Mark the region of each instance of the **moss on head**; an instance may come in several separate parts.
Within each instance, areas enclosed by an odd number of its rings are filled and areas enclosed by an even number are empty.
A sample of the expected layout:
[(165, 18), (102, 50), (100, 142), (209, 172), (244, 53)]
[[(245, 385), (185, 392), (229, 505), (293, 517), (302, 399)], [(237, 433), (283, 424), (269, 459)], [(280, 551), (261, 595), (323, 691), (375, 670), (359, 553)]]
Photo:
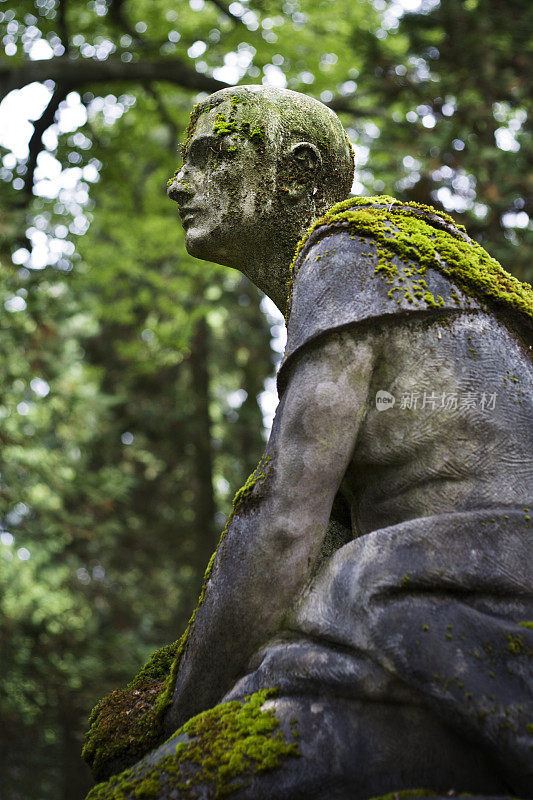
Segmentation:
[(88, 795), (87, 800), (158, 800), (176, 791), (183, 800), (190, 800), (204, 796), (203, 787), (208, 786), (215, 790), (213, 796), (222, 797), (232, 793), (254, 774), (276, 769), (288, 757), (298, 755), (297, 737), (293, 731), (293, 742), (286, 741), (273, 710), (263, 708), (265, 701), (277, 694), (275, 688), (258, 692), (240, 701), (225, 702), (193, 718), (178, 730), (168, 742), (176, 742), (175, 751), (161, 758), (155, 765), (126, 770), (106, 783), (97, 785)]
[(321, 102), (304, 94), (284, 89), (254, 85), (224, 89), (212, 95), (193, 109), (182, 147), (182, 156), (184, 156), (200, 116), (223, 104), (229, 104), (229, 111), (218, 113), (215, 125), (215, 134), (221, 136), (235, 133), (249, 138), (256, 145), (268, 148), (281, 158), (291, 145), (301, 142), (309, 142), (319, 149), (322, 159), (322, 167), (317, 179), (317, 194), (323, 196), (325, 207), (340, 201), (349, 193), (353, 181), (354, 163), (353, 151), (343, 127), (336, 114)]
[[(241, 138), (249, 139), (258, 149), (263, 149), (264, 141), (265, 137), (264, 132), (264, 125), (257, 122), (253, 123), (248, 119), (238, 118), (237, 111), (239, 104), (233, 96), (229, 112), (227, 117), (221, 110), (217, 113), (213, 128), (213, 132), (217, 140), (229, 135), (236, 135)], [(228, 150), (238, 150), (234, 146)]]

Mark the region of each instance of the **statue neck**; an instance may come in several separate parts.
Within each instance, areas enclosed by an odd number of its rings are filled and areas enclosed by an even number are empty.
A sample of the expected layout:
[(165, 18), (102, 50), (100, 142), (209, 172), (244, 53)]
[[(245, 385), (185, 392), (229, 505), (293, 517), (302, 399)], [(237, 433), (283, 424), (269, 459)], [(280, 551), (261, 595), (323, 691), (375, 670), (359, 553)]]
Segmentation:
[(282, 314), (285, 314), (290, 276), (290, 268), (295, 248), (286, 251), (281, 253), (272, 248), (264, 260), (253, 260), (240, 270), (263, 292), (274, 302)]
[(304, 219), (292, 235), (274, 234), (266, 237), (259, 235), (253, 254), (246, 261), (245, 267), (239, 264), (238, 268), (262, 291), (273, 301), (283, 315), (286, 311), (291, 273), (290, 269), (298, 243), (313, 222), (318, 218), (319, 214), (314, 214)]

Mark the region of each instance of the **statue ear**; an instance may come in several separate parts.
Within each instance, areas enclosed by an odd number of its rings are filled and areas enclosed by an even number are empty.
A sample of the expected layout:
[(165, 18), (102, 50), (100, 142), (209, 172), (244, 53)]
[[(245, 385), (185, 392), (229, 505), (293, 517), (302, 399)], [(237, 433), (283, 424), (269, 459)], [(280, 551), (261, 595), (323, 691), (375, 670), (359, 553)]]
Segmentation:
[(296, 199), (308, 193), (314, 194), (317, 177), (322, 165), (322, 158), (320, 152), (316, 146), (309, 142), (300, 142), (291, 146), (287, 154), (288, 166), (288, 174), (285, 179), (288, 191), (290, 197)]

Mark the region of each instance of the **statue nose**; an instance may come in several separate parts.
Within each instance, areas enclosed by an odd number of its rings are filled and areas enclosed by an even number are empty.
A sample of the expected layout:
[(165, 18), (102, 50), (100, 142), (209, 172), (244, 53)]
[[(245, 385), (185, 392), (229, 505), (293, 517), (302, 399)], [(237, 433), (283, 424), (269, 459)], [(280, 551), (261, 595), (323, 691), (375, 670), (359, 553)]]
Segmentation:
[(167, 189), (167, 194), (169, 198), (176, 202), (180, 202), (180, 199), (188, 193), (182, 188), (180, 181), (175, 177)]
[(190, 178), (188, 170), (183, 169), (175, 175), (167, 190), (168, 197), (179, 204), (181, 204), (194, 195), (194, 191), (190, 182)]

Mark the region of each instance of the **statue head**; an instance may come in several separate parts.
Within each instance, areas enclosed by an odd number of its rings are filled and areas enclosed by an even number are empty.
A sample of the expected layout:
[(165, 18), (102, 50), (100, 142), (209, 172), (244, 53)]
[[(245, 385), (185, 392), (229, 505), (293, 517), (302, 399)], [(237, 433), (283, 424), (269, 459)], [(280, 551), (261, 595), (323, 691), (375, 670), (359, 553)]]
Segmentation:
[(330, 206), (348, 197), (353, 178), (353, 153), (340, 120), (328, 107), (311, 97), (284, 89), (252, 85), (228, 88), (215, 93), (194, 108), (182, 151), (183, 165), (169, 184), (168, 195), (178, 203), (181, 220), (186, 233), (186, 249), (194, 256), (239, 269), (253, 281), (284, 310), (289, 267), (297, 242), (310, 224)]

